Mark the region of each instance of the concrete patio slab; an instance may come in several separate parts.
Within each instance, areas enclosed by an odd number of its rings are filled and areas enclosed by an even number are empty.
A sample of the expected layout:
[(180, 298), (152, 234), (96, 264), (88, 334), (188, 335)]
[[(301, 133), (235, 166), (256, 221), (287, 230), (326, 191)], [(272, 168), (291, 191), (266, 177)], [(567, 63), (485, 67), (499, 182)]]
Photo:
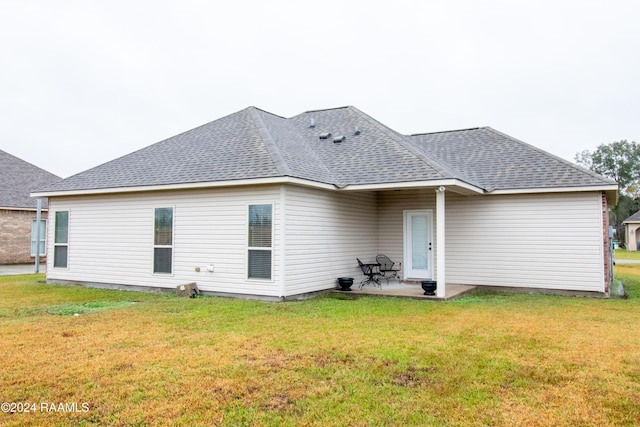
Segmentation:
[(420, 284), (408, 283), (403, 283), (391, 282), (388, 286), (383, 280), (381, 288), (369, 285), (359, 289), (359, 283), (354, 283), (350, 291), (342, 291), (338, 289), (334, 292), (356, 295), (379, 296), (389, 296), (405, 298), (433, 300), (440, 301), (455, 299), (471, 291), (477, 287), (473, 286), (451, 284), (446, 286), (446, 295), (443, 299), (435, 296), (430, 296), (424, 295), (424, 291)]

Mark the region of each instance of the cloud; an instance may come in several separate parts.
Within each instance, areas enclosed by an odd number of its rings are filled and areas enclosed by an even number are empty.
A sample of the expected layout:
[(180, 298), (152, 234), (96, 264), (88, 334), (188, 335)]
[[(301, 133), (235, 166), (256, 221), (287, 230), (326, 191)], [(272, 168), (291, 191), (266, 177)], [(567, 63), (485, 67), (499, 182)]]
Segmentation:
[(575, 152), (620, 139), (638, 140), (640, 33), (634, 20), (640, 9), (634, 1), (544, 1), (527, 3), (502, 1), (326, 1), (319, 3), (287, 1), (240, 1), (236, 2), (176, 1), (96, 2), (36, 0), (4, 3), (0, 23), (4, 59), (0, 74), (0, 148), (65, 177), (251, 105), (288, 117), (310, 109), (354, 105), (401, 133), (411, 133), (488, 125), (570, 160)]

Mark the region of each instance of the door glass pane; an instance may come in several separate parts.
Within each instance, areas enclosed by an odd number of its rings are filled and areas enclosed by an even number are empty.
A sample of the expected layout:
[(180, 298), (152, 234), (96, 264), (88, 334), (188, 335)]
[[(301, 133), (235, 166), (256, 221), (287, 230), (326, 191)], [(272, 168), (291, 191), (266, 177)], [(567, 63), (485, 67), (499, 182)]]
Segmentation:
[(411, 220), (411, 241), (412, 261), (411, 269), (425, 270), (428, 268), (427, 255), (428, 237), (427, 220), (427, 216), (423, 215), (412, 215)]

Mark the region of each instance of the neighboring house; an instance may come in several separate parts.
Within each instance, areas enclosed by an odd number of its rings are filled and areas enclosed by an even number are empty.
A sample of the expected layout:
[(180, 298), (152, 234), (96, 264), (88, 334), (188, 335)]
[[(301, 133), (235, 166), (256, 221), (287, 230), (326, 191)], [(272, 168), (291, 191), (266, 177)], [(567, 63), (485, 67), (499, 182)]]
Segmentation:
[(129, 288), (172, 288), (195, 281), (201, 290), (221, 295), (287, 298), (335, 288), (337, 276), (362, 277), (355, 257), (371, 262), (379, 252), (401, 263), (404, 280), (435, 279), (438, 283), (437, 296), (445, 295), (445, 284), (465, 284), (568, 291), (608, 295), (611, 275), (608, 234), (608, 204), (617, 200), (617, 183), (487, 127), (407, 136), (394, 131), (353, 107), (309, 111), (288, 119), (250, 107), (38, 190), (35, 196), (49, 198), (49, 228), (47, 282), (72, 283)]
[[(61, 179), (57, 176), (52, 174), (1, 150), (0, 151), (0, 264), (34, 263), (39, 239), (40, 255), (45, 256), (46, 215), (42, 215), (40, 239), (36, 238), (36, 216), (37, 200), (30, 197), (30, 192), (38, 188), (49, 185)], [(47, 201), (42, 202), (43, 212), (46, 213)]]
[(625, 226), (626, 240), (626, 249), (629, 251), (636, 251), (640, 250), (640, 211), (638, 211), (622, 222)]

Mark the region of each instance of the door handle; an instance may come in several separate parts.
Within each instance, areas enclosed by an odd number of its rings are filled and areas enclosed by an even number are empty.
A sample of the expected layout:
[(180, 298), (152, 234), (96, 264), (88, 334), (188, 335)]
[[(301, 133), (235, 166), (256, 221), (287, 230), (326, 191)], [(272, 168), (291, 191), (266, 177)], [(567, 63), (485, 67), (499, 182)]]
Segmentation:
[(432, 250), (432, 244), (430, 241), (429, 244), (428, 250), (432, 251), (430, 250)]

